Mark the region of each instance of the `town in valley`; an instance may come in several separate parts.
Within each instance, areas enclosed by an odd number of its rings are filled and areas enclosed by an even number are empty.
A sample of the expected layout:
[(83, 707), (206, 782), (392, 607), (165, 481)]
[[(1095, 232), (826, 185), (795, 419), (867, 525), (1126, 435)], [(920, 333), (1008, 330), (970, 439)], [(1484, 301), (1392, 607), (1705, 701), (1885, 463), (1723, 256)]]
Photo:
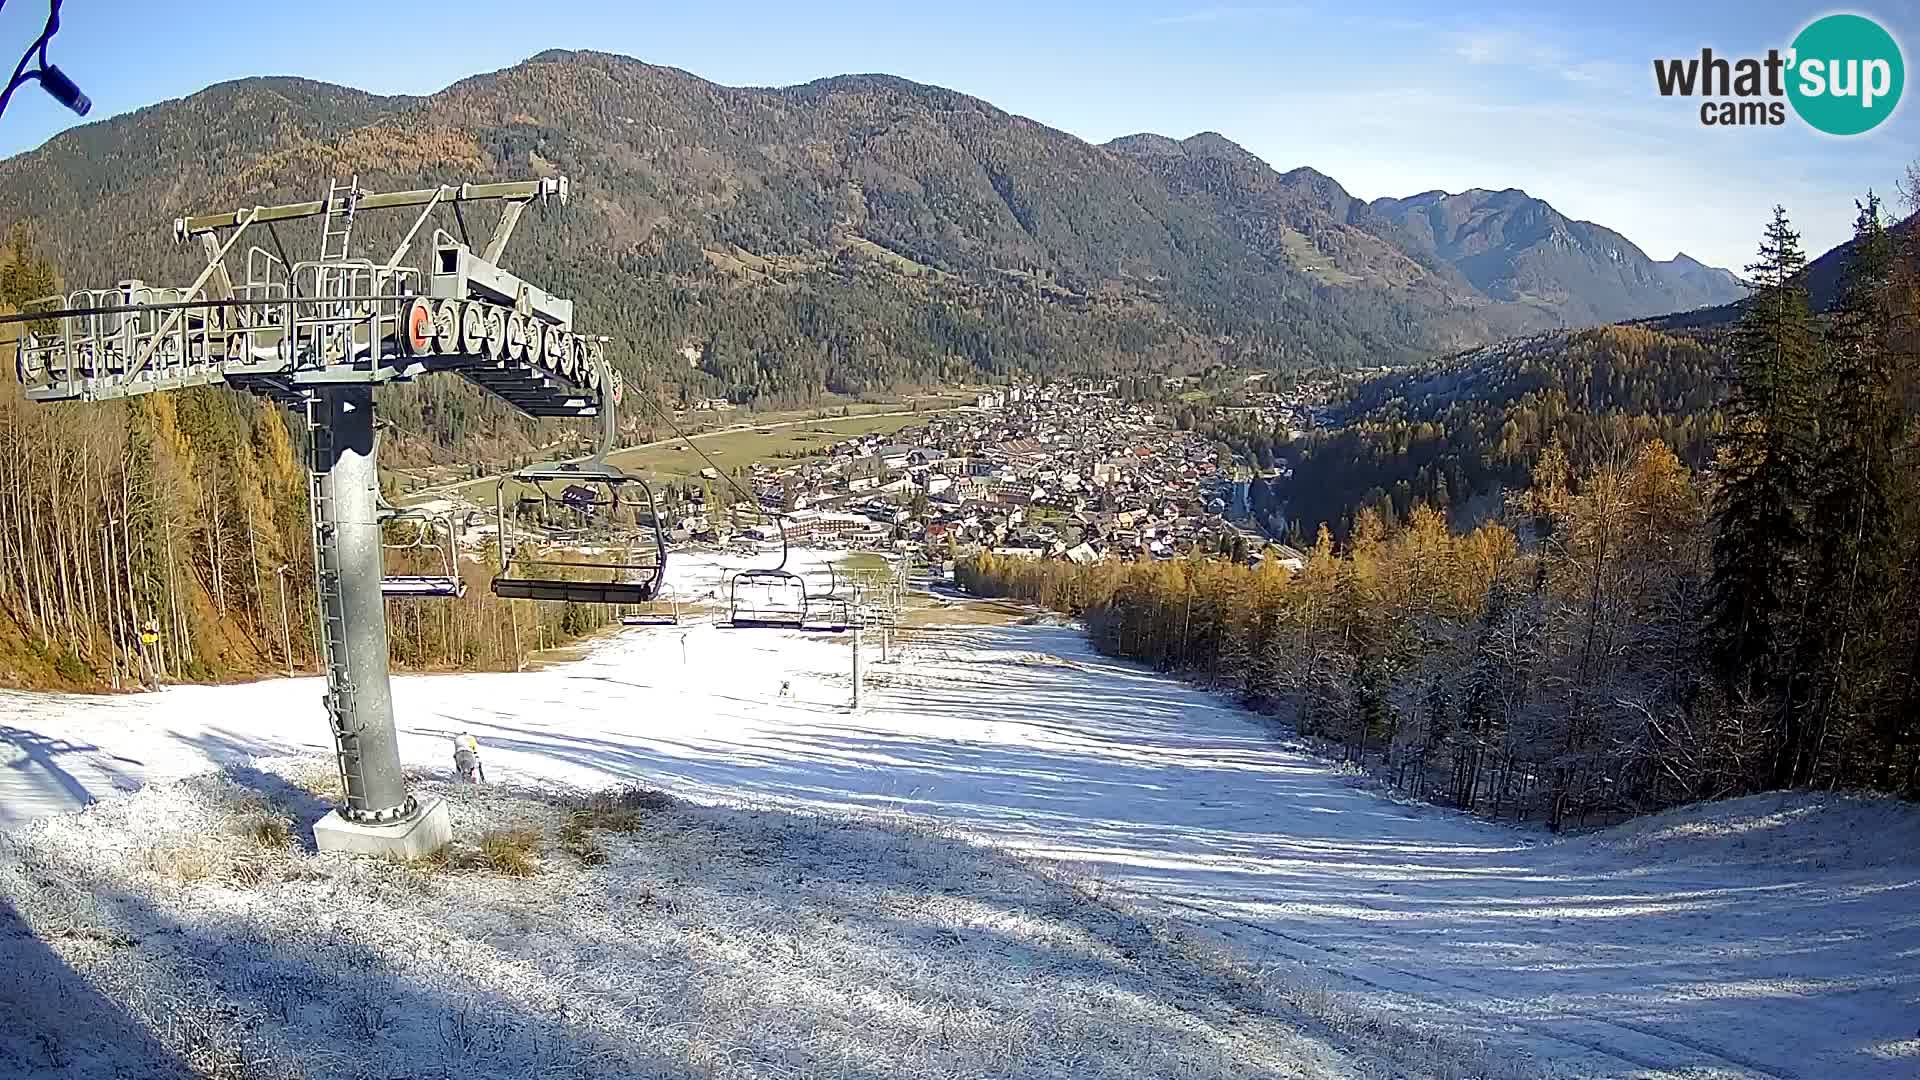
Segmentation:
[[(662, 489), (662, 512), (670, 545), (755, 551), (785, 542), (797, 546), (901, 554), (939, 569), (980, 550), (1006, 557), (1091, 563), (1103, 560), (1170, 559), (1199, 554), (1257, 564), (1269, 560), (1296, 571), (1306, 556), (1254, 521), (1252, 487), (1282, 478), (1284, 467), (1260, 469), (1213, 440), (1177, 424), (1172, 405), (1189, 380), (1173, 375), (1154, 381), (1151, 400), (1134, 400), (1117, 379), (1024, 383), (974, 390), (967, 404), (925, 415), (896, 430), (861, 434), (820, 445), (797, 460), (768, 455), (732, 467), (709, 465)], [(1306, 382), (1286, 392), (1260, 391), (1257, 375), (1218, 409), (1282, 428), (1310, 425), (1327, 385)], [(726, 399), (701, 399), (679, 413), (683, 421), (733, 412)], [(750, 421), (720, 430), (755, 430)]]

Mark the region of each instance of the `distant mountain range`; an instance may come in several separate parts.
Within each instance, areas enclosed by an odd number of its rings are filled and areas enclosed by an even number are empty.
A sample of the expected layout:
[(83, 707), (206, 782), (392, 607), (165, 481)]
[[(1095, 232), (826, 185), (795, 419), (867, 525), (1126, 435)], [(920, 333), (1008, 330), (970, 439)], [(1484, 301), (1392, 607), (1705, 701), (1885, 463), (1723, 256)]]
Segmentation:
[(1654, 261), (1625, 237), (1601, 226), (1567, 218), (1550, 205), (1519, 190), (1470, 190), (1456, 195), (1434, 190), (1402, 199), (1356, 200), (1332, 178), (1306, 167), (1279, 174), (1254, 155), (1214, 132), (1179, 141), (1145, 133), (1106, 143), (1108, 148), (1137, 158), (1165, 180), (1176, 194), (1199, 202), (1234, 225), (1245, 242), (1262, 247), (1333, 286), (1430, 291), (1457, 303), (1511, 305), (1518, 309), (1487, 314), (1494, 323), (1511, 318), (1521, 330), (1550, 325), (1588, 325), (1730, 302), (1746, 294), (1740, 280), (1727, 270), (1707, 266), (1683, 254), (1667, 262)]
[[(1460, 526), (1470, 525), (1500, 508), (1500, 492), (1525, 484), (1542, 448), (1557, 439), (1580, 464), (1628, 439), (1660, 438), (1692, 469), (1711, 463), (1715, 435), (1726, 428), (1722, 411), (1733, 371), (1725, 340), (1746, 305), (1736, 302), (1604, 327), (1549, 331), (1503, 340), (1432, 361), (1370, 376), (1346, 387), (1326, 426), (1299, 442), (1268, 450), (1297, 466), (1280, 495), (1289, 516), (1308, 530), (1322, 520), (1340, 527), (1357, 507), (1392, 499), (1396, 513), (1405, 514), (1416, 500), (1446, 503)], [(1802, 276), (1813, 310), (1826, 313), (1839, 300), (1854, 249), (1850, 241), (1812, 258)], [(1891, 226), (1896, 236), (1912, 237), (1920, 221), (1919, 215)], [(1725, 274), (1693, 263), (1695, 274)]]
[[(73, 285), (192, 278), (196, 253), (172, 245), (168, 223), (181, 213), (317, 197), (329, 178), (356, 175), (374, 190), (562, 171), (576, 179), (575, 204), (555, 222), (524, 224), (507, 262), (580, 304), (583, 324), (620, 337), (623, 366), (693, 391), (780, 402), (1007, 371), (1159, 371), (1227, 363), (1273, 366), (1397, 363), (1541, 329), (1588, 325), (1730, 302), (1743, 293), (1734, 275), (1684, 257), (1659, 263), (1614, 231), (1567, 217), (1517, 189), (1360, 201), (1311, 168), (1281, 173), (1222, 136), (1133, 135), (1099, 147), (960, 93), (881, 75), (851, 75), (780, 89), (722, 87), (678, 70), (594, 52), (550, 52), (424, 97), (384, 97), (293, 78), (245, 79), (74, 130), (0, 164), (0, 227), (24, 218)], [(361, 237), (383, 256), (405, 223), (368, 220)]]

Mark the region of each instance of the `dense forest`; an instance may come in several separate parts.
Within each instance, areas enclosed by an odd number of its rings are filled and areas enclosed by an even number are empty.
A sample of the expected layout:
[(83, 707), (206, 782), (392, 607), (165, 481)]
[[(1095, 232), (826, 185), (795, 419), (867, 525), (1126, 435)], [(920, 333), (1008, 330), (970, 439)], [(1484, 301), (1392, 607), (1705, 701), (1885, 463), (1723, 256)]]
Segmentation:
[(1723, 348), (1707, 332), (1681, 336), (1641, 327), (1612, 326), (1506, 342), (1436, 365), (1376, 376), (1353, 386), (1333, 408), (1329, 424), (1291, 442), (1270, 432), (1219, 430), (1218, 435), (1255, 459), (1289, 466), (1293, 475), (1281, 487), (1285, 514), (1295, 532), (1309, 538), (1320, 523), (1330, 523), (1338, 539), (1349, 535), (1356, 509), (1370, 506), (1386, 521), (1403, 521), (1417, 505), (1427, 505), (1468, 523), (1497, 508), (1499, 492), (1524, 486), (1541, 449), (1557, 439), (1576, 462), (1592, 462), (1610, 448), (1660, 439), (1692, 469), (1709, 464), (1713, 439), (1724, 422), (1720, 410), (1728, 374)]
[[(1409, 790), (1495, 815), (1543, 818), (1551, 827), (1786, 785), (1865, 788), (1920, 796), (1920, 249), (1886, 230), (1877, 199), (1867, 198), (1836, 305), (1820, 319), (1809, 304), (1797, 234), (1777, 210), (1751, 272), (1756, 289), (1725, 343), (1730, 389), (1711, 426), (1681, 434), (1703, 467), (1691, 468), (1656, 425), (1606, 420), (1612, 400), (1565, 394), (1550, 407), (1589, 439), (1577, 464), (1554, 424), (1515, 429), (1510, 444), (1541, 437), (1525, 482), (1506, 498), (1498, 517), (1462, 534), (1424, 497), (1404, 511), (1362, 504), (1341, 544), (1322, 527), (1302, 573), (1208, 560), (1087, 566), (979, 556), (962, 563), (959, 579), (972, 592), (1017, 596), (1081, 616), (1101, 650), (1184, 674), (1287, 716)], [(1689, 391), (1692, 374), (1667, 381), (1610, 358), (1660, 355), (1682, 373), (1715, 369), (1697, 345), (1636, 329), (1582, 336), (1586, 353), (1562, 387), (1616, 386), (1621, 399)], [(1479, 430), (1497, 448), (1504, 421)], [(1514, 454), (1487, 459), (1517, 469)]]

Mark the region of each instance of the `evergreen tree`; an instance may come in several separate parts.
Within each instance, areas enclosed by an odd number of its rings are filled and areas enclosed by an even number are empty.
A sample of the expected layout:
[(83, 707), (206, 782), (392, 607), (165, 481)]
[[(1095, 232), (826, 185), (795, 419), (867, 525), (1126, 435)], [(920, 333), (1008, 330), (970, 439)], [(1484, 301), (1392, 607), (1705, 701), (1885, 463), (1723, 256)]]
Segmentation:
[(1794, 680), (1788, 656), (1792, 621), (1799, 618), (1807, 532), (1806, 513), (1812, 470), (1812, 423), (1808, 387), (1816, 341), (1807, 295), (1800, 278), (1806, 261), (1783, 208), (1776, 206), (1755, 262), (1747, 268), (1755, 289), (1734, 335), (1735, 373), (1728, 407), (1728, 425), (1717, 443), (1718, 492), (1704, 642), (1711, 667), (1734, 706), (1761, 705), (1790, 717)]
[(1807, 781), (1828, 731), (1836, 724), (1847, 726), (1872, 709), (1883, 678), (1882, 647), (1892, 613), (1885, 607), (1898, 573), (1900, 457), (1904, 424), (1892, 348), (1894, 323), (1892, 299), (1893, 243), (1882, 224), (1879, 199), (1870, 192), (1856, 219), (1852, 262), (1827, 334), (1829, 377), (1821, 414), (1825, 421), (1810, 524), (1815, 536), (1810, 574), (1816, 617), (1809, 621), (1809, 665), (1813, 682), (1812, 725), (1799, 728), (1805, 745), (1787, 748), (1794, 762), (1788, 782)]
[(5, 246), (4, 265), (0, 265), (0, 302), (17, 309), (24, 303), (50, 294), (59, 288), (57, 275), (51, 263), (36, 253), (31, 232), (23, 220), (12, 226)]

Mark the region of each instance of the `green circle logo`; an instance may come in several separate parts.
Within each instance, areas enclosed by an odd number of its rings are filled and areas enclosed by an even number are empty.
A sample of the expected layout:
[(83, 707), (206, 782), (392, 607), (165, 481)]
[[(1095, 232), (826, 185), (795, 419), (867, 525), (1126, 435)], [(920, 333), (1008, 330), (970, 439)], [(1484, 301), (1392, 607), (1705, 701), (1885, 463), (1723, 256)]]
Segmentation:
[(1904, 87), (1904, 64), (1901, 52), (1893, 37), (1875, 21), (1855, 14), (1833, 14), (1818, 19), (1806, 26), (1793, 41), (1787, 92), (1795, 111), (1813, 128), (1832, 135), (1851, 136), (1871, 130), (1893, 113)]

